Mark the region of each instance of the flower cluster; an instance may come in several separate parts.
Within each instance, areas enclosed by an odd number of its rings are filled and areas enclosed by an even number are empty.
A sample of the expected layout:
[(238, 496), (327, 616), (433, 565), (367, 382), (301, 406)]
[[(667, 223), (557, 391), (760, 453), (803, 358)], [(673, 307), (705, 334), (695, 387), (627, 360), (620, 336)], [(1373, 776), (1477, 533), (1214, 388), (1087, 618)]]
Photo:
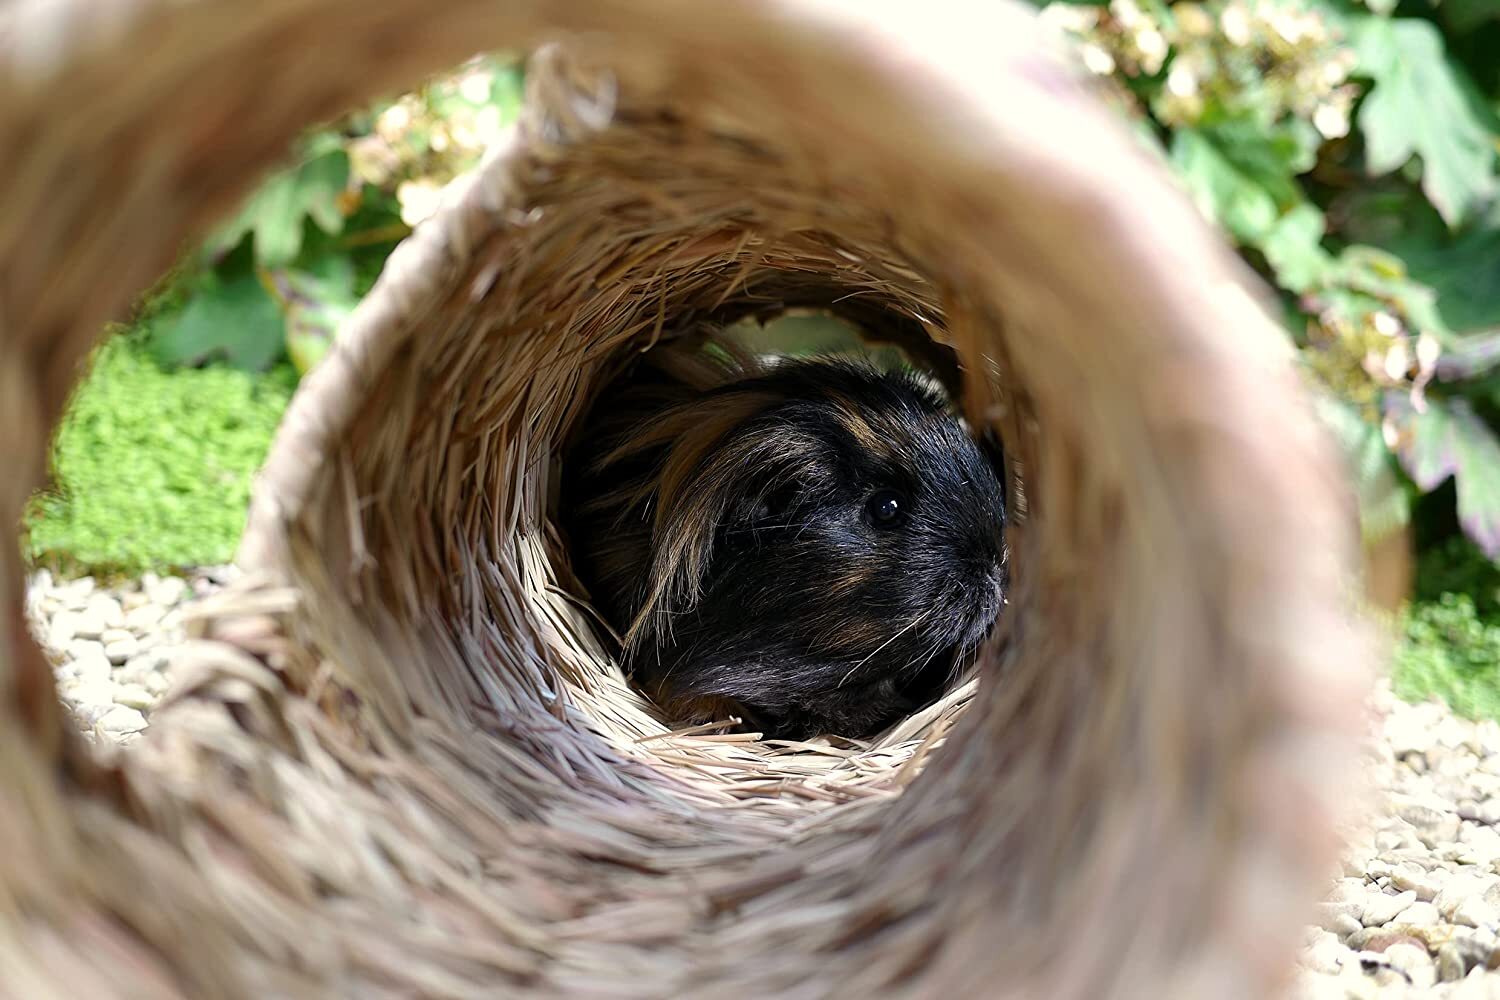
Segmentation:
[(1379, 403), (1387, 390), (1407, 392), (1418, 411), (1424, 406), (1424, 391), (1433, 377), (1440, 352), (1439, 341), (1429, 332), (1416, 333), (1393, 309), (1375, 308), (1360, 313), (1330, 306), (1320, 310), (1308, 327), (1309, 347), (1302, 355), (1315, 376), (1344, 399), (1363, 410), (1369, 418), (1378, 420)]
[(395, 193), (403, 222), (412, 227), (434, 211), (444, 187), (458, 176), (473, 168), (513, 117), (520, 98), (520, 73), (512, 64), (487, 55), (470, 60), (452, 74), (433, 80), (417, 92), (406, 94), (377, 111), (368, 134), (352, 139), (348, 145), (352, 179)]
[(1192, 126), (1204, 119), (1249, 118), (1267, 126), (1290, 117), (1310, 121), (1325, 140), (1348, 134), (1350, 111), (1359, 89), (1347, 81), (1354, 64), (1354, 52), (1341, 45), (1325, 19), (1292, 0), (1211, 0), (1207, 2), (1145, 3), (1140, 0), (1111, 0), (1107, 7), (1053, 3), (1044, 9), (1041, 16), (1078, 40), (1079, 57), (1092, 73), (1129, 80), (1156, 79), (1148, 91), (1152, 113), (1167, 127)]

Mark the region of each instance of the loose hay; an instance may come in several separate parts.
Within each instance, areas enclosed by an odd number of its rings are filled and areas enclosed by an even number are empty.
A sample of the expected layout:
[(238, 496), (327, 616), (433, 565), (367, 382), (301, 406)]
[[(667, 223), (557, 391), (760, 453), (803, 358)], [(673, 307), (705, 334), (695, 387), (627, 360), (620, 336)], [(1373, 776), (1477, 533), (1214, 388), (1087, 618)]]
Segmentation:
[[(58, 0), (0, 14), (0, 263), (0, 437), (15, 471), (0, 490), (13, 520), (41, 473), (46, 437), (98, 325), (163, 268), (181, 239), (214, 218), (303, 123), (487, 46), (565, 38), (536, 58), (525, 122), (405, 245), (289, 412), (253, 504), (241, 583), (205, 607), (179, 690), (129, 754), (95, 757), (62, 726), (46, 663), (22, 627), (19, 555), (8, 549), (0, 596), (11, 607), (0, 709), (0, 986), (14, 996), (936, 996), (1257, 996), (1283, 981), (1297, 921), (1331, 858), (1362, 682), (1360, 642), (1340, 590), (1350, 551), (1333, 467), (1240, 269), (1154, 167), (1035, 42), (1029, 18), (1010, 6), (777, 3), (268, 0), (264, 3)], [(1026, 470), (1030, 519), (1012, 536), (1015, 584), (1006, 632), (971, 681), (869, 745), (771, 745), (709, 730), (673, 732), (621, 681), (576, 596), (549, 511), (558, 447), (592, 395), (631, 352), (697, 324), (790, 306), (831, 304), (849, 318), (957, 349), (970, 419), (995, 425)]]

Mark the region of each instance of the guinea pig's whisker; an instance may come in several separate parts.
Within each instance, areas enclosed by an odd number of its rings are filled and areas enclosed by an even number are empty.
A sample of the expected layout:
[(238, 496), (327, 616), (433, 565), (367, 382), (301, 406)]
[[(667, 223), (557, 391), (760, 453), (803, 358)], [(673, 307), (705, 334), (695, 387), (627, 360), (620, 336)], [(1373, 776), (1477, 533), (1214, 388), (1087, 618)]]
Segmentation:
[(928, 651), (918, 660), (911, 661), (908, 665), (909, 668), (915, 666), (915, 672), (919, 672), (924, 669), (939, 655), (944, 651), (945, 647), (941, 640), (935, 640), (929, 647)]
[(788, 529), (792, 528), (805, 529), (812, 526), (812, 522), (789, 522), (781, 524), (761, 524), (750, 527), (734, 529), (727, 533), (733, 535), (751, 534), (763, 531)]
[(853, 675), (863, 665), (902, 635), (916, 626), (925, 618), (928, 612), (924, 610), (916, 616), (905, 626), (899, 630), (854, 665), (843, 677), (835, 687), (840, 689)]

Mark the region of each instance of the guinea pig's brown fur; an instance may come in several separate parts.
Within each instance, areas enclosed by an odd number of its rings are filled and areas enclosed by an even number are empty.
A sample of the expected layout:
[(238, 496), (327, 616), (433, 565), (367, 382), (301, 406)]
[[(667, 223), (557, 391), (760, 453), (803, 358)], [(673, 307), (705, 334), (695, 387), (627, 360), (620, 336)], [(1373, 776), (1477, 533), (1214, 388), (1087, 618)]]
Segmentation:
[(564, 479), (563, 512), (578, 571), (602, 614), (623, 634), (623, 660), (630, 677), (668, 711), (691, 722), (731, 710), (771, 737), (802, 738), (824, 732), (867, 737), (934, 697), (989, 630), (998, 614), (1005, 584), (1004, 501), (997, 462), (968, 435), (936, 390), (908, 373), (886, 372), (855, 360), (784, 361), (768, 366), (717, 343), (712, 350), (670, 347), (596, 403)]

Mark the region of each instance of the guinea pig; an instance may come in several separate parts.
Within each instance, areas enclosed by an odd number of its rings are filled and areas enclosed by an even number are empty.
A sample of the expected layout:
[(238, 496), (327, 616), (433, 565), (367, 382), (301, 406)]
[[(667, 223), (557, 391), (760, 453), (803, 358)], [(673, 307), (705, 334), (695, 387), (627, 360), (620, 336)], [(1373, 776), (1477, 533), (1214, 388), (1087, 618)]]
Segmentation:
[(773, 738), (803, 739), (822, 733), (867, 737), (935, 698), (977, 648), (999, 615), (1007, 579), (1004, 493), (997, 464), (953, 416), (942, 394), (910, 373), (882, 370), (852, 359), (787, 360), (768, 365), (723, 349), (683, 355), (607, 393), (594, 407), (564, 486), (564, 522), (573, 544), (575, 569), (601, 614), (623, 635), (623, 666), (635, 684), (673, 716), (693, 722), (739, 715), (744, 725)]

